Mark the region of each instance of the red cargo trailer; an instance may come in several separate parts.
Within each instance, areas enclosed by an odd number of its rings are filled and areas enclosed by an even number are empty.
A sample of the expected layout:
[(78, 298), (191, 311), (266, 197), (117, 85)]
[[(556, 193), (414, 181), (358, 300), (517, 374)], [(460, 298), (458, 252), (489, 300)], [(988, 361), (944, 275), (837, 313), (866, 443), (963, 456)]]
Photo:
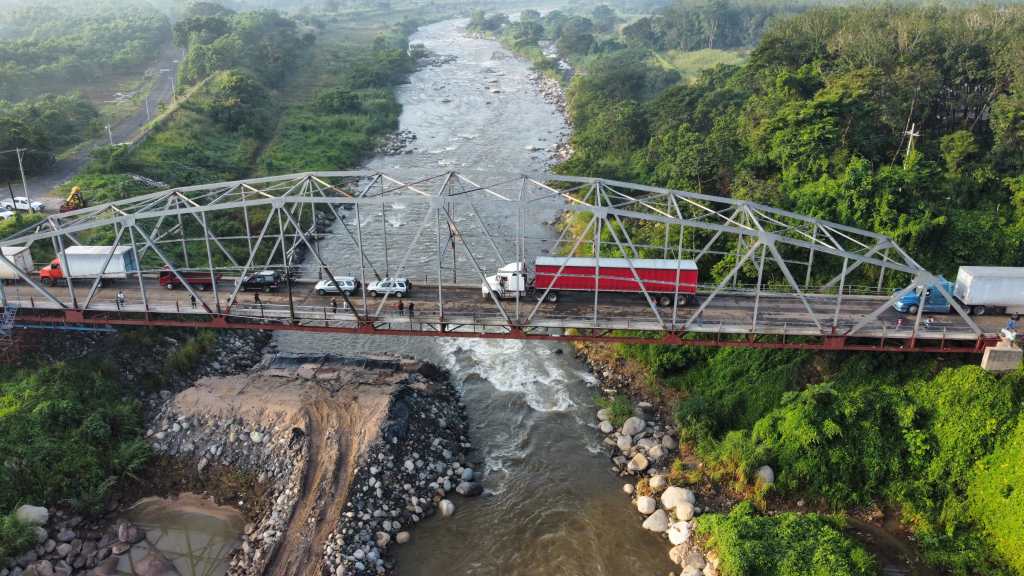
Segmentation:
[(528, 280), (522, 263), (512, 263), (501, 268), (496, 275), (488, 277), (482, 287), (484, 297), (489, 298), (492, 293), (501, 298), (510, 298), (530, 293), (539, 298), (544, 297), (550, 302), (557, 302), (560, 292), (587, 292), (628, 293), (641, 294), (645, 291), (662, 306), (671, 305), (674, 296), (678, 295), (679, 304), (686, 305), (697, 292), (698, 268), (693, 260), (642, 259), (573, 257), (538, 257), (535, 261), (534, 277)]
[[(213, 276), (208, 272), (185, 271), (179, 273), (190, 285), (200, 291), (205, 291), (211, 289), (214, 283), (214, 279), (219, 282), (221, 279), (221, 275), (217, 274)], [(182, 286), (182, 282), (166, 265), (161, 271), (159, 277), (159, 283), (167, 289), (171, 290)]]

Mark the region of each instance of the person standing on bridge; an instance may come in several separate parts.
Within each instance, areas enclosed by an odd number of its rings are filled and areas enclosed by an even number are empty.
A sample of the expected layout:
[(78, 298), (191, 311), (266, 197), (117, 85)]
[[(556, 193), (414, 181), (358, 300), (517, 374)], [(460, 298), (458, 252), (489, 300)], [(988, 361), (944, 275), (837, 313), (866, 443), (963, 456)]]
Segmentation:
[(1015, 333), (1017, 329), (1017, 321), (1015, 317), (1011, 316), (1007, 323), (1007, 330), (1010, 332)]
[(123, 291), (119, 290), (116, 295), (116, 304), (119, 311), (124, 307), (125, 303), (125, 295)]
[(190, 294), (190, 298), (191, 306), (193, 309), (197, 308), (197, 299), (195, 295), (194, 294)]
[(337, 312), (338, 304), (337, 299), (336, 297), (332, 297), (330, 302), (332, 314)]
[(409, 312), (409, 316), (410, 318), (413, 316), (414, 312), (414, 302), (410, 302), (408, 308)]
[(404, 309), (405, 311), (404, 303), (400, 298), (397, 304), (397, 308), (399, 316), (404, 316)]
[(262, 308), (262, 304), (260, 296), (258, 292), (255, 292), (253, 302), (255, 304), (259, 304)]

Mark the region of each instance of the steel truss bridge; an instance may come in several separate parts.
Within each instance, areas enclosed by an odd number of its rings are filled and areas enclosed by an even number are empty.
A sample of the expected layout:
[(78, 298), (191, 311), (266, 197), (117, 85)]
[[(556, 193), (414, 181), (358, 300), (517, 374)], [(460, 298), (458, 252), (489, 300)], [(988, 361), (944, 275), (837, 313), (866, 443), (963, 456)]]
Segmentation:
[[(361, 170), (305, 173), (174, 188), (55, 215), (1, 242), (2, 246), (29, 246), (37, 269), (75, 245), (133, 247), (140, 272), (117, 278), (71, 277), (50, 287), (41, 283), (37, 272), (19, 270), (4, 256), (1, 263), (18, 271), (0, 290), (3, 308), (16, 316), (15, 326), (154, 326), (259, 329), (362, 334), (598, 341), (744, 347), (949, 352), (979, 352), (996, 341), (1004, 317), (972, 317), (954, 303), (955, 313), (935, 317), (898, 315), (891, 306), (897, 299), (921, 286), (934, 286), (955, 302), (934, 277), (887, 236), (742, 200), (606, 180), (546, 175), (530, 176), (468, 175), (452, 172), (414, 179)], [(697, 300), (687, 305), (660, 306), (652, 293), (565, 292), (556, 304), (525, 297), (504, 301), (482, 293), (481, 281), (506, 262), (527, 262), (546, 253), (625, 258), (632, 269), (635, 258), (694, 259), (701, 268)], [(373, 297), (364, 290), (335, 296), (316, 294), (314, 282), (343, 276), (355, 277), (362, 285), (384, 277), (408, 277), (413, 287), (399, 311), (396, 296)], [(238, 279), (267, 268), (285, 273), (281, 288), (271, 293), (244, 293)], [(159, 283), (160, 270), (170, 271), (180, 286), (171, 291)], [(210, 287), (189, 283), (198, 275), (206, 277)]]

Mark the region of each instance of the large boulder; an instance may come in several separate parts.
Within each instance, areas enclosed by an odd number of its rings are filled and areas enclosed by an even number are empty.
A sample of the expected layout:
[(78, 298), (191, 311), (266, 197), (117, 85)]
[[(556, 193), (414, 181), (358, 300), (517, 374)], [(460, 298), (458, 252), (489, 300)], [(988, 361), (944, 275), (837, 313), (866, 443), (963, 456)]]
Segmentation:
[(616, 445), (622, 453), (627, 453), (632, 447), (632, 439), (629, 435), (619, 434), (616, 439)]
[(679, 544), (670, 549), (669, 554), (670, 561), (677, 565), (682, 566), (685, 562), (685, 557), (689, 549), (689, 545), (685, 544)]
[(16, 519), (20, 522), (32, 526), (43, 526), (48, 522), (49, 516), (48, 508), (30, 505), (22, 505), (16, 509), (15, 514)]
[(676, 546), (686, 543), (689, 539), (690, 535), (690, 531), (689, 524), (685, 522), (677, 522), (670, 527), (667, 532), (668, 537), (671, 543)]
[(649, 516), (643, 523), (642, 527), (653, 532), (662, 533), (668, 530), (669, 526), (669, 517), (665, 511), (659, 509)]
[(773, 469), (767, 465), (763, 465), (756, 470), (754, 475), (756, 483), (764, 485), (770, 485), (774, 483), (775, 479), (775, 475)]
[(438, 509), (442, 516), (443, 517), (449, 517), (453, 515), (455, 511), (455, 505), (450, 501), (446, 499), (440, 501), (438, 505)]
[(598, 427), (600, 431), (604, 434), (611, 434), (614, 430), (614, 425), (609, 421), (605, 420), (601, 421)]
[(693, 504), (687, 501), (683, 501), (678, 503), (674, 509), (674, 512), (677, 519), (684, 522), (692, 520), (695, 512)]
[(473, 497), (481, 495), (484, 490), (483, 486), (478, 482), (470, 482), (464, 481), (459, 483), (456, 488), (456, 492), (461, 495), (467, 497)]
[(654, 513), (657, 508), (657, 503), (655, 499), (649, 496), (639, 496), (636, 502), (637, 510), (641, 513), (647, 515)]
[(660, 461), (665, 457), (666, 453), (665, 449), (659, 444), (652, 447), (648, 449), (647, 453), (651, 460), (656, 461)]
[(668, 510), (674, 510), (679, 503), (684, 502), (688, 502), (695, 505), (695, 498), (691, 490), (675, 486), (670, 486), (662, 493), (661, 498), (663, 507)]
[(648, 468), (649, 462), (646, 456), (642, 453), (638, 453), (627, 463), (627, 470), (634, 473), (642, 472)]
[(646, 424), (644, 420), (635, 416), (634, 416), (627, 419), (624, 423), (621, 429), (622, 434), (630, 436), (635, 436), (645, 430)]
[(597, 410), (597, 417), (599, 421), (606, 421), (610, 420), (611, 416), (611, 410), (604, 408)]

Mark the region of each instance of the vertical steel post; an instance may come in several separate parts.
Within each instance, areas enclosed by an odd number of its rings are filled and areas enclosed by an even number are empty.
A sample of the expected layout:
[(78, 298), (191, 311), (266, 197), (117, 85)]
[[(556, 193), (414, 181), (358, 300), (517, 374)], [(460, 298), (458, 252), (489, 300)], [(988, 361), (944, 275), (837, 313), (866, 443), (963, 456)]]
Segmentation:
[(751, 331), (756, 333), (759, 308), (759, 303), (761, 295), (761, 285), (763, 277), (763, 271), (767, 246), (763, 243), (761, 247), (761, 252), (758, 264), (758, 270), (757, 283), (755, 289), (755, 296)]
[[(881, 293), (883, 286), (884, 280), (884, 276), (886, 268), (885, 266), (880, 266), (879, 279), (878, 278), (877, 292)], [(883, 261), (889, 261), (889, 250), (887, 247), (883, 253)]]
[(355, 203), (355, 212), (357, 232), (357, 239), (359, 255), (360, 275), (363, 309), (364, 318), (368, 313), (365, 263), (366, 259), (362, 237), (362, 231), (360, 211), (360, 204), (357, 200)]
[(604, 216), (600, 214), (600, 209), (602, 205), (601, 198), (601, 186), (599, 182), (595, 186), (595, 207), (599, 210), (594, 214), (597, 219), (597, 224), (594, 229), (594, 239), (592, 249), (595, 261), (594, 272), (594, 295), (593, 308), (592, 327), (596, 330), (598, 321), (599, 290), (600, 288), (600, 264), (601, 242), (602, 226), (605, 221)]
[(280, 212), (284, 209), (283, 205), (277, 214), (279, 226), (279, 235), (282, 259), (288, 294), (289, 310), (290, 322), (295, 324), (295, 314), (291, 278), (285, 245), (286, 245), (285, 238), (283, 220)]
[[(804, 283), (805, 289), (810, 286), (815, 250), (812, 246), (806, 266), (805, 285)], [(817, 242), (818, 225), (815, 223), (812, 234), (812, 245)]]
[(210, 234), (205, 211), (201, 213), (201, 219), (207, 255), (208, 267), (215, 304), (215, 309), (218, 315), (221, 313), (217, 280), (213, 265), (211, 248), (210, 243)]
[(848, 258), (844, 257), (843, 260), (842, 272), (843, 274), (840, 282), (836, 305), (832, 324), (833, 330), (837, 327), (843, 295), (848, 264)]
[(60, 266), (63, 278), (67, 284), (69, 295), (71, 299), (72, 308), (78, 309), (77, 298), (75, 294), (71, 275), (72, 273), (70, 264), (67, 260), (64, 243), (63, 244), (62, 235), (58, 230), (55, 236), (55, 247), (60, 255)]
[(439, 197), (439, 205), (435, 210), (436, 235), (437, 237), (436, 247), (437, 251), (437, 285), (439, 321), (438, 327), (439, 331), (443, 331), (443, 324), (440, 320), (443, 316), (443, 302), (442, 279), (442, 255), (440, 221), (440, 201), (442, 201), (444, 192), (447, 186), (447, 181), (442, 187)]
[(388, 242), (387, 225), (384, 197), (383, 180), (380, 181), (381, 188), (380, 197), (381, 200), (380, 204), (382, 219), (383, 242), (385, 265), (385, 277), (390, 277)]
[(143, 272), (142, 264), (139, 259), (134, 232), (134, 225), (129, 225), (127, 226), (133, 251), (133, 257), (136, 261), (137, 275), (138, 282), (147, 318), (149, 313), (149, 309), (146, 291), (142, 276)]

